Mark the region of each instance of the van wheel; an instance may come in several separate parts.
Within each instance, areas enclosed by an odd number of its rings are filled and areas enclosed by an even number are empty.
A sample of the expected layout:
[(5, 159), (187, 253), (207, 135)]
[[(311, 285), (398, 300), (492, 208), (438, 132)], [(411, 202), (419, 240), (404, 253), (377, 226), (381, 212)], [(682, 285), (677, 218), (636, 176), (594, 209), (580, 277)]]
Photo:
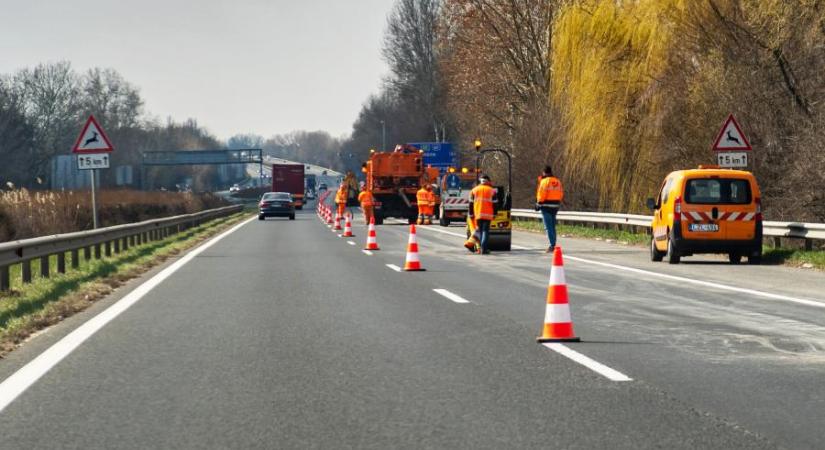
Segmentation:
[(734, 252), (730, 252), (732, 253), (729, 253), (729, 262), (732, 264), (737, 264), (741, 263), (742, 255)]
[(650, 259), (654, 262), (658, 262), (662, 261), (663, 257), (664, 257), (665, 253), (658, 250), (655, 245), (655, 238), (651, 238), (650, 255)]
[(681, 256), (678, 252), (674, 247), (673, 240), (668, 238), (667, 254), (666, 252), (667, 262), (670, 264), (679, 264)]
[(295, 214), (291, 214), (289, 217), (289, 220), (295, 220)]
[(761, 249), (760, 249), (751, 253), (748, 257), (748, 264), (751, 265), (757, 265), (761, 264), (762, 260), (762, 253)]
[(450, 220), (442, 216), (439, 220), (439, 225), (443, 227), (448, 227), (450, 224)]

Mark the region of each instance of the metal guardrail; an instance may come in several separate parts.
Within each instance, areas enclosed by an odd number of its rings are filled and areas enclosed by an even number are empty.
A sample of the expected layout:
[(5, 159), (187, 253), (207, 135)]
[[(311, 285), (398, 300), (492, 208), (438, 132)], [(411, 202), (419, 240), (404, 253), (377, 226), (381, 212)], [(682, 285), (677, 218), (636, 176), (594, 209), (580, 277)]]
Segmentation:
[(50, 274), (50, 256), (57, 255), (57, 273), (66, 273), (66, 253), (71, 253), (71, 267), (75, 269), (79, 267), (80, 253), (81, 249), (85, 260), (90, 260), (93, 253), (95, 259), (121, 252), (133, 246), (164, 239), (169, 236), (213, 219), (234, 214), (243, 210), (242, 204), (182, 215), (85, 231), (68, 233), (7, 242), (0, 244), (0, 291), (7, 291), (11, 288), (10, 267), (16, 264), (22, 264), (22, 282), (27, 283), (32, 281), (31, 262), (36, 259), (40, 259), (40, 275), (48, 278)]
[[(774, 238), (774, 245), (779, 246), (778, 238), (788, 238), (805, 239), (805, 249), (812, 249), (812, 240), (825, 240), (825, 224), (792, 222), (763, 221), (763, 236)], [(557, 220), (562, 221), (598, 224), (611, 224), (651, 228), (652, 216), (628, 214), (589, 212), (558, 211)], [(541, 213), (527, 209), (513, 209), (511, 213), (512, 217), (530, 219), (541, 220)]]

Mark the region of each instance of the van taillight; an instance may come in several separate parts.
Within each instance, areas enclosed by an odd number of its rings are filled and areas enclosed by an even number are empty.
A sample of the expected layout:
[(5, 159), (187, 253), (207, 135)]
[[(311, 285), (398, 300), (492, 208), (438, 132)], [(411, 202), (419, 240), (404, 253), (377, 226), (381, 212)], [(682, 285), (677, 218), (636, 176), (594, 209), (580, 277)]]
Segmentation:
[(675, 216), (676, 214), (675, 220), (679, 220), (682, 211), (681, 206), (682, 198), (679, 196), (675, 198), (674, 203), (674, 210)]
[(758, 198), (755, 198), (756, 211), (755, 220), (758, 221), (763, 221), (763, 217), (761, 203), (761, 198), (757, 197)]

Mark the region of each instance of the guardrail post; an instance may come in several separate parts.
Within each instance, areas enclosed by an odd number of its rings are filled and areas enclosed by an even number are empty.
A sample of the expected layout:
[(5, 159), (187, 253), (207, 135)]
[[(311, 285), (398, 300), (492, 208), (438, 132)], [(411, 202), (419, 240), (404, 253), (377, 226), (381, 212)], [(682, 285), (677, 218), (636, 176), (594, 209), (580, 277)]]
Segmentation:
[(31, 261), (27, 260), (22, 262), (21, 268), (21, 272), (22, 278), (23, 283), (30, 283), (32, 279), (31, 266)]
[(781, 238), (778, 236), (776, 236), (772, 238), (773, 243), (773, 247), (774, 249), (782, 247), (781, 246)]
[(95, 259), (101, 259), (102, 255), (101, 254), (101, 244), (95, 244), (94, 247), (94, 255)]
[[(71, 265), (72, 269), (78, 269), (79, 267), (79, 249), (75, 249), (71, 251), (71, 261), (72, 259)], [(88, 250), (88, 247), (84, 247), (84, 252)]]
[(128, 250), (130, 246), (130, 242), (131, 236), (128, 236), (123, 238), (123, 245), (122, 243), (123, 251), (128, 251)]
[(65, 252), (61, 252), (57, 254), (57, 272), (61, 274), (65, 274), (66, 272), (66, 265)]
[(805, 238), (804, 247), (806, 251), (812, 251), (813, 249), (813, 241), (810, 239)]
[(120, 253), (121, 249), (121, 247), (120, 243), (121, 239), (119, 238), (117, 238), (113, 240), (113, 250), (115, 254), (116, 254)]
[(10, 266), (4, 266), (0, 268), (0, 291), (8, 291), (10, 288)]
[(40, 259), (40, 273), (43, 278), (49, 278), (50, 273), (49, 266), (50, 261), (48, 260), (50, 259), (48, 255), (46, 256), (42, 256)]
[(110, 257), (112, 254), (112, 245), (111, 241), (106, 241), (104, 247), (104, 253), (106, 257)]

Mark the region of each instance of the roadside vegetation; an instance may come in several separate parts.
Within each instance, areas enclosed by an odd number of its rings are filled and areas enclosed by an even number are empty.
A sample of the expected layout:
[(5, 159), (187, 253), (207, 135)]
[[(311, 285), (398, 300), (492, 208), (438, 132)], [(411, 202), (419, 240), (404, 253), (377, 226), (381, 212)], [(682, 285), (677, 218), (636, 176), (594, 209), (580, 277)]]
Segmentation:
[[(92, 228), (92, 215), (90, 193), (86, 191), (72, 191), (60, 192), (19, 190), (0, 191), (0, 242), (83, 230)], [(103, 227), (202, 211), (227, 205), (226, 201), (212, 194), (202, 194), (167, 192), (147, 192), (123, 190), (104, 190), (98, 193), (98, 203), (100, 226)]]
[[(96, 301), (102, 299), (129, 280), (139, 276), (160, 263), (194, 246), (250, 216), (247, 212), (212, 221), (171, 236), (164, 240), (133, 247), (126, 251), (98, 260), (80, 260), (80, 267), (74, 270), (68, 269), (65, 274), (53, 274), (48, 278), (39, 277), (38, 265), (34, 265), (32, 284), (21, 284), (20, 265), (12, 266), (12, 291), (0, 293), (0, 356), (5, 355), (37, 331), (52, 325), (88, 307)], [(68, 257), (67, 268), (71, 267)]]

